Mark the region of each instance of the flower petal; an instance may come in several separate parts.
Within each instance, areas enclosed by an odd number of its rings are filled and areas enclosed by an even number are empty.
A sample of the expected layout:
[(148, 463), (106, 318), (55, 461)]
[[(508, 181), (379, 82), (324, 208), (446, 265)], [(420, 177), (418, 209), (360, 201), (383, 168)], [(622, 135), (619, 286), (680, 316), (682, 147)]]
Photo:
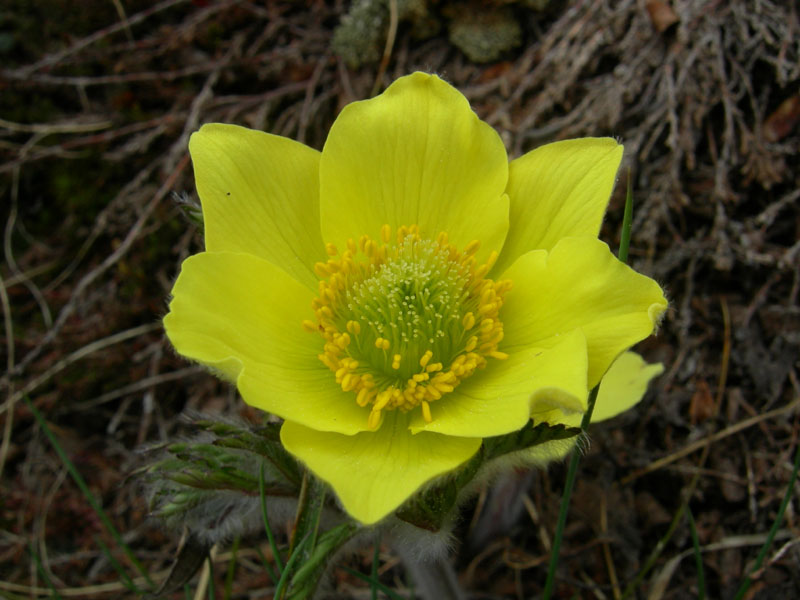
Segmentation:
[(477, 258), (485, 258), (491, 250), (501, 250), (508, 228), (508, 199), (504, 194), (507, 179), (508, 161), (502, 140), (492, 128), (478, 119), (462, 94), (436, 76), (418, 72), (397, 80), (379, 97), (346, 105), (333, 125), (323, 150), (320, 165), (320, 204), (323, 238), (342, 247), (348, 238), (356, 240), (363, 234), (377, 237), (383, 224), (395, 227), (418, 224), (424, 236), (433, 238), (441, 231), (447, 231), (451, 242), (461, 248), (474, 239), (482, 242)]
[(603, 378), (599, 389), (594, 411), (592, 417), (592, 422), (602, 421), (613, 417), (627, 410), (639, 402), (644, 395), (651, 380), (662, 373), (664, 368), (661, 363), (649, 364), (637, 353), (628, 351), (622, 354), (613, 363)]
[(427, 424), (419, 414), (414, 414), (410, 428), (413, 433), (428, 431), (457, 436), (483, 437), (501, 435), (520, 429), (532, 416), (540, 421), (550, 421), (558, 415), (585, 411), (588, 391), (586, 384), (587, 362), (586, 338), (579, 329), (564, 336), (551, 349), (529, 348), (511, 354), (507, 360), (490, 362), (486, 369), (465, 380), (457, 389), (431, 404), (433, 420)]
[(513, 281), (514, 287), (508, 294), (501, 313), (505, 334), (502, 350), (509, 353), (532, 346), (551, 347), (558, 343), (559, 336), (578, 328), (582, 329), (588, 342), (589, 368), (588, 384), (590, 388), (597, 384), (616, 357), (628, 348), (653, 332), (667, 306), (662, 290), (655, 281), (637, 273), (616, 258), (605, 243), (591, 237), (576, 237), (561, 239), (550, 253), (543, 250), (530, 251), (519, 258), (502, 276)]
[[(592, 423), (609, 419), (627, 410), (640, 401), (646, 391), (649, 381), (663, 372), (663, 367), (660, 363), (648, 364), (637, 354), (629, 351), (622, 354), (610, 367), (601, 382), (592, 417)], [(561, 460), (570, 452), (575, 445), (577, 437), (544, 443), (526, 450), (513, 457), (517, 461), (523, 464), (542, 467), (553, 461)], [(572, 427), (581, 427), (582, 414), (569, 414), (547, 421), (554, 425), (559, 423)]]
[(425, 483), (438, 476), (453, 470), (466, 461), (479, 449), (482, 441), (478, 438), (453, 437), (424, 432), (413, 436), (407, 429), (407, 416), (396, 412), (388, 413), (381, 427), (375, 432), (365, 432), (350, 436), (321, 432), (287, 420), (281, 430), (281, 440), (287, 450), (307, 464), (317, 476), (331, 485), (348, 513), (363, 524), (371, 524), (383, 518), (397, 508)]
[(174, 288), (169, 314), (163, 319), (167, 335), (179, 353), (215, 369), (235, 382), (246, 402), (261, 409), (311, 427), (350, 435), (367, 429), (368, 410), (358, 407), (351, 394), (346, 394), (335, 383), (333, 375), (317, 358), (323, 338), (303, 330), (301, 322), (313, 315), (310, 306), (313, 293), (276, 266), (255, 256), (244, 254), (206, 252), (186, 259)]
[(193, 162), (197, 189), (202, 202), (205, 230), (206, 249), (211, 252), (225, 251), (249, 253), (267, 259), (312, 289), (316, 289), (317, 279), (313, 272), (313, 263), (326, 257), (319, 226), (319, 152), (289, 139), (232, 125), (208, 124), (192, 135), (189, 144)]
[(514, 260), (529, 250), (538, 249), (550, 250), (562, 237), (588, 235), (594, 237), (598, 235), (605, 210), (616, 179), (616, 175), (624, 148), (611, 138), (583, 138), (557, 142), (540, 147), (511, 162), (507, 189), (510, 199), (510, 226), (506, 242), (495, 269), (499, 273), (512, 264)]

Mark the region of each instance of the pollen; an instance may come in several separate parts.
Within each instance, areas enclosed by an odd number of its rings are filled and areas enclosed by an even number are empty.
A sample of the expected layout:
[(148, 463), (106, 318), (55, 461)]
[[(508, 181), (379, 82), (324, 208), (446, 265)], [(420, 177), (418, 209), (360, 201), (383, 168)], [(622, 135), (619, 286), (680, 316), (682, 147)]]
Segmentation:
[(395, 231), (385, 224), (374, 239), (366, 235), (347, 240), (343, 253), (330, 243), (325, 246), (328, 259), (315, 265), (313, 270), (320, 277), (318, 294), (311, 306), (316, 319), (302, 321), (303, 330), (322, 337), (319, 360), (332, 372), (332, 376), (344, 392), (351, 393), (357, 405), (364, 408), (368, 428), (374, 430), (380, 427), (385, 410), (419, 411), (425, 422), (432, 422), (437, 408), (431, 405), (456, 389), (462, 381), (488, 365), (491, 360), (505, 360), (509, 355), (498, 348), (503, 339), (503, 324), (499, 317), (505, 296), (513, 287), (509, 280), (495, 281), (486, 277), (498, 256), (493, 251), (484, 264), (475, 261), (481, 243), (474, 239), (461, 250), (451, 243), (447, 231), (430, 238), (424, 237), (417, 225), (401, 226)]

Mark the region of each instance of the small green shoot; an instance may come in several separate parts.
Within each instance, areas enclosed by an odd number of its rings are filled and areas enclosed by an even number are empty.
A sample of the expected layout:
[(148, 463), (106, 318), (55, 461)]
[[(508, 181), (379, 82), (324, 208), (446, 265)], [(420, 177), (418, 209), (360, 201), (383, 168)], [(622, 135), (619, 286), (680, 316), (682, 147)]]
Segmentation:
[(618, 257), (621, 262), (627, 263), (632, 229), (632, 223), (633, 201), (631, 178), (630, 168), (628, 169), (627, 186), (626, 198), (621, 235), (620, 244), (618, 252)]

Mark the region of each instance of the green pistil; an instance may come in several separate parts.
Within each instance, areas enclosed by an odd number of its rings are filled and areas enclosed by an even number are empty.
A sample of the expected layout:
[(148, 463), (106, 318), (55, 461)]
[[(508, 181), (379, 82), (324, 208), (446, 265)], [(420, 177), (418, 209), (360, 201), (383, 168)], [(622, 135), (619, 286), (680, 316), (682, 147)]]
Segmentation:
[[(461, 351), (469, 335), (462, 326), (463, 315), (477, 308), (478, 298), (465, 302), (470, 297), (466, 289), (470, 276), (465, 267), (450, 260), (448, 255), (432, 240), (414, 240), (410, 235), (400, 247), (397, 257), (391, 257), (370, 276), (351, 286), (337, 312), (337, 320), (342, 331), (349, 320), (360, 322), (362, 332), (357, 345), (350, 348), (351, 356), (373, 372), (377, 380), (385, 378), (387, 382), (405, 381), (420, 370), (419, 360), (428, 349), (433, 352), (432, 362), (441, 362), (446, 365)], [(379, 338), (388, 339), (390, 348), (384, 351), (375, 347), (375, 341)], [(392, 368), (393, 359), (398, 353), (401, 357), (399, 369)]]

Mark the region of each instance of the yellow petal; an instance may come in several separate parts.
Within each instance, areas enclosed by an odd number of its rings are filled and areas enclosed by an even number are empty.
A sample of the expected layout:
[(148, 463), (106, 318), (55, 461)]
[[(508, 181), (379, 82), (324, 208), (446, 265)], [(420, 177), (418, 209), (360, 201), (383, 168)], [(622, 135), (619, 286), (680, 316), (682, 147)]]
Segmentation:
[(397, 226), (418, 224), (424, 236), (433, 238), (441, 231), (447, 231), (451, 242), (461, 248), (474, 239), (482, 241), (477, 259), (484, 259), (491, 250), (501, 250), (508, 227), (508, 199), (504, 194), (507, 179), (508, 163), (504, 146), (497, 133), (474, 114), (463, 95), (438, 77), (418, 72), (397, 80), (379, 97), (346, 105), (333, 125), (323, 150), (320, 165), (320, 184), (321, 222), (324, 239), (343, 247), (348, 238), (358, 239), (364, 233), (376, 238), (383, 225)]
[(357, 406), (352, 395), (344, 392), (336, 385), (332, 374), (317, 358), (322, 346), (322, 337), (303, 330), (301, 323), (312, 315), (310, 304), (314, 294), (276, 266), (253, 255), (228, 253), (201, 253), (185, 260), (174, 288), (169, 314), (163, 319), (167, 335), (179, 353), (206, 365), (234, 381), (246, 402), (265, 411), (321, 430), (352, 434), (366, 429), (368, 411)]
[(646, 363), (642, 357), (634, 352), (625, 352), (616, 359), (604, 376), (601, 383), (592, 417), (593, 423), (609, 419), (627, 410), (639, 402), (644, 395), (651, 380), (662, 373), (664, 369), (662, 363), (650, 364)]
[[(601, 382), (592, 417), (592, 422), (602, 421), (613, 417), (627, 410), (640, 401), (646, 391), (649, 381), (663, 372), (663, 364), (647, 364), (636, 352), (624, 352), (610, 367)], [(576, 438), (558, 440), (539, 445), (519, 453), (514, 459), (524, 464), (544, 466), (551, 462), (563, 459), (574, 447)], [(582, 414), (564, 415), (561, 419), (548, 421), (554, 424), (558, 422), (571, 427), (579, 427), (582, 420)]]
[(510, 198), (510, 227), (503, 251), (495, 268), (495, 272), (501, 272), (527, 251), (535, 249), (549, 250), (563, 237), (588, 235), (594, 237), (598, 235), (605, 210), (616, 179), (616, 175), (624, 148), (611, 138), (583, 138), (557, 142), (540, 147), (511, 162), (507, 192)]
[[(648, 365), (639, 355), (633, 352), (625, 352), (615, 361), (602, 379), (592, 416), (592, 422), (602, 421), (613, 417), (628, 409), (640, 401), (646, 390), (649, 381), (663, 371), (661, 363)], [(511, 463), (543, 467), (551, 462), (564, 459), (574, 447), (577, 437), (563, 440), (557, 440), (538, 445), (515, 454), (510, 459)], [(582, 413), (558, 415), (554, 412), (551, 419), (533, 417), (536, 422), (545, 420), (552, 424), (563, 424), (570, 427), (581, 427)]]
[(504, 325), (505, 337), (502, 350), (509, 353), (532, 346), (551, 347), (558, 342), (559, 336), (581, 328), (588, 342), (589, 366), (588, 387), (596, 385), (615, 358), (635, 343), (652, 334), (667, 306), (662, 290), (655, 281), (637, 273), (616, 258), (605, 243), (590, 237), (573, 237), (560, 240), (550, 253), (543, 250), (534, 250), (523, 255), (502, 276), (513, 281), (515, 287), (508, 293), (501, 315)]
[(587, 394), (586, 378), (587, 370), (586, 340), (580, 329), (563, 336), (559, 342), (550, 349), (530, 348), (513, 353), (504, 361), (490, 361), (484, 370), (463, 381), (457, 389), (431, 404), (432, 421), (428, 424), (418, 412), (414, 412), (410, 429), (413, 433), (429, 431), (452, 435), (478, 437), (501, 435), (520, 429), (532, 415), (540, 421), (556, 422), (559, 415), (585, 411)]
[(482, 440), (475, 438), (452, 437), (425, 432), (413, 436), (407, 429), (407, 416), (395, 411), (387, 415), (378, 431), (361, 433), (351, 436), (320, 432), (290, 421), (285, 422), (281, 430), (281, 440), (287, 450), (304, 462), (318, 477), (331, 485), (348, 513), (364, 524), (374, 523), (391, 513), (428, 481), (454, 469), (469, 459), (480, 447)]
[(289, 139), (232, 125), (208, 124), (192, 135), (189, 146), (193, 162), (197, 189), (202, 202), (206, 248), (210, 252), (227, 251), (248, 253), (267, 259), (312, 289), (316, 289), (317, 279), (313, 272), (313, 263), (326, 257), (319, 226), (319, 152)]

